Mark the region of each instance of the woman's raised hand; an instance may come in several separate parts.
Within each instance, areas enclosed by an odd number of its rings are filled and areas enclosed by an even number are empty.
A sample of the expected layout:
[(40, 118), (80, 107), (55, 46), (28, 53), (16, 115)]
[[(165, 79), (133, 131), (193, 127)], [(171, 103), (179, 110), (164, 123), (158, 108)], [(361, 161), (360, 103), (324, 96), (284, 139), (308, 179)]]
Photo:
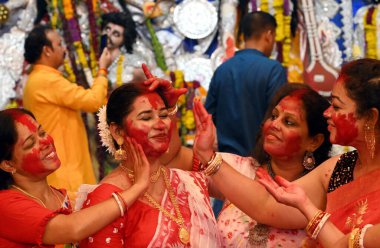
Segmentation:
[(127, 155), (127, 163), (129, 163), (133, 165), (134, 177), (134, 184), (140, 185), (143, 189), (147, 189), (149, 183), (150, 169), (150, 165), (140, 144), (137, 143), (133, 138), (127, 137), (126, 147)]
[(214, 142), (216, 138), (216, 130), (212, 120), (212, 116), (207, 112), (202, 103), (198, 98), (194, 99), (193, 111), (195, 120), (196, 128), (196, 133), (193, 148), (194, 153), (200, 160), (203, 164), (207, 164), (207, 163), (211, 158), (214, 152), (213, 149)]
[(179, 97), (187, 92), (187, 88), (182, 88), (178, 89), (174, 88), (171, 82), (165, 79), (159, 78), (156, 77), (152, 75), (148, 68), (145, 64), (142, 64), (142, 68), (147, 79), (144, 83), (147, 86), (149, 86), (149, 90), (153, 91), (159, 88), (161, 89), (164, 95), (168, 102), (169, 106), (170, 107), (174, 107), (177, 102)]
[(256, 170), (256, 175), (258, 178), (258, 180), (276, 200), (281, 203), (285, 204), (289, 206), (295, 207), (301, 210), (305, 203), (309, 200), (305, 192), (301, 187), (294, 183), (292, 183), (280, 176), (275, 176), (274, 181), (267, 171), (260, 167)]

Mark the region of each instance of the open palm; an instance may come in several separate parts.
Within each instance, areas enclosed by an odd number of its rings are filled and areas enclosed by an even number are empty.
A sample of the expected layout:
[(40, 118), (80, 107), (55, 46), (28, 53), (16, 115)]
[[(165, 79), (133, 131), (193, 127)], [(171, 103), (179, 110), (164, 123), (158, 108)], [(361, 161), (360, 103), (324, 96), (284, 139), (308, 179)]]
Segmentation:
[(265, 170), (260, 167), (256, 172), (256, 176), (258, 177), (258, 180), (276, 200), (279, 202), (293, 207), (300, 208), (307, 198), (305, 191), (301, 187), (294, 183), (288, 181), (280, 176), (275, 176), (274, 181), (271, 177)]

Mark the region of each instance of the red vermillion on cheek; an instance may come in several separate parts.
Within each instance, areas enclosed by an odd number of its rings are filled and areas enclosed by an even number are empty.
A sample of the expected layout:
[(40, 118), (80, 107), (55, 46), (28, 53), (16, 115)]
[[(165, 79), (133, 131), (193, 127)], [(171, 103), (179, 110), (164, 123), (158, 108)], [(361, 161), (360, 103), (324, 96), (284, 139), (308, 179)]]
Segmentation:
[(36, 148), (33, 148), (30, 153), (26, 154), (22, 159), (22, 164), (21, 166), (23, 170), (29, 173), (34, 175), (38, 175), (40, 173), (46, 172), (46, 170), (42, 161), (40, 157), (40, 150)]
[(127, 121), (127, 132), (128, 136), (133, 137), (136, 141), (138, 143), (141, 145), (146, 156), (157, 157), (162, 155), (162, 152), (155, 149), (150, 141), (149, 142), (148, 136), (150, 129), (151, 128), (147, 126), (135, 127), (132, 120)]
[(349, 145), (358, 135), (358, 129), (356, 125), (357, 119), (355, 118), (353, 113), (349, 113), (351, 114), (333, 114), (331, 118), (335, 125), (336, 129), (336, 134), (334, 143), (342, 145)]

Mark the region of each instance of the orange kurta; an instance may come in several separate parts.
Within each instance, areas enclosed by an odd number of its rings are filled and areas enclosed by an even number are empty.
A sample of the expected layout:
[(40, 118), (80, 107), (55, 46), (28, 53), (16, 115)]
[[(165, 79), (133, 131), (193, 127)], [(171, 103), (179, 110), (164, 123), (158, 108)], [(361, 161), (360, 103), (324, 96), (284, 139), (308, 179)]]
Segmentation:
[(33, 69), (24, 88), (23, 101), (24, 107), (32, 112), (35, 116), (37, 120), (49, 134), (53, 137), (57, 153), (61, 161), (61, 167), (55, 172), (48, 177), (48, 183), (57, 188), (65, 188), (71, 193), (76, 192), (79, 186), (84, 183), (91, 184), (96, 183), (90, 155), (86, 130), (81, 115), (80, 111), (93, 112), (97, 111), (106, 98), (108, 81), (105, 77), (97, 77), (90, 89), (86, 89), (65, 79), (57, 69), (42, 65), (34, 65)]

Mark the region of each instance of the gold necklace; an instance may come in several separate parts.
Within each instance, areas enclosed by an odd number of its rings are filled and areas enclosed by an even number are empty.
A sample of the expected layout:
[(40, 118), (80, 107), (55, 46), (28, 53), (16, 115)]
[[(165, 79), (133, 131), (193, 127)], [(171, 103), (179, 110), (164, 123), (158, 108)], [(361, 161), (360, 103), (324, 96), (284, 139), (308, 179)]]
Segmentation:
[(58, 202), (60, 209), (63, 205), (63, 201), (61, 201), (61, 200), (58, 195), (58, 194), (55, 189), (53, 191), (52, 187), (49, 187), (51, 191), (52, 191), (56, 198)]
[(150, 203), (167, 217), (169, 218), (179, 225), (179, 233), (178, 233), (180, 241), (184, 244), (188, 244), (190, 240), (190, 234), (188, 230), (186, 228), (184, 224), (184, 220), (180, 211), (176, 197), (174, 194), (173, 189), (171, 186), (169, 179), (164, 168), (161, 167), (162, 173), (164, 177), (164, 181), (171, 201), (175, 210), (177, 217), (176, 217), (169, 212), (160, 205), (151, 195), (146, 192), (144, 193), (144, 197), (146, 197), (149, 202)]
[[(44, 202), (39, 198), (38, 197), (31, 194), (30, 194), (21, 188), (13, 184), (10, 186), (20, 191), (31, 198), (32, 198), (38, 201), (43, 206), (46, 208), (47, 208)], [(61, 203), (61, 201), (56, 193), (54, 193), (53, 189), (49, 186), (51, 192), (57, 197), (58, 201), (58, 203)]]
[[(156, 183), (158, 180), (161, 174), (161, 170), (162, 166), (159, 166), (159, 167), (156, 172), (153, 172), (150, 176), (150, 182), (152, 183)], [(128, 168), (121, 164), (120, 163), (120, 167), (127, 173), (129, 177), (132, 181), (133, 183), (134, 179), (134, 171)]]

